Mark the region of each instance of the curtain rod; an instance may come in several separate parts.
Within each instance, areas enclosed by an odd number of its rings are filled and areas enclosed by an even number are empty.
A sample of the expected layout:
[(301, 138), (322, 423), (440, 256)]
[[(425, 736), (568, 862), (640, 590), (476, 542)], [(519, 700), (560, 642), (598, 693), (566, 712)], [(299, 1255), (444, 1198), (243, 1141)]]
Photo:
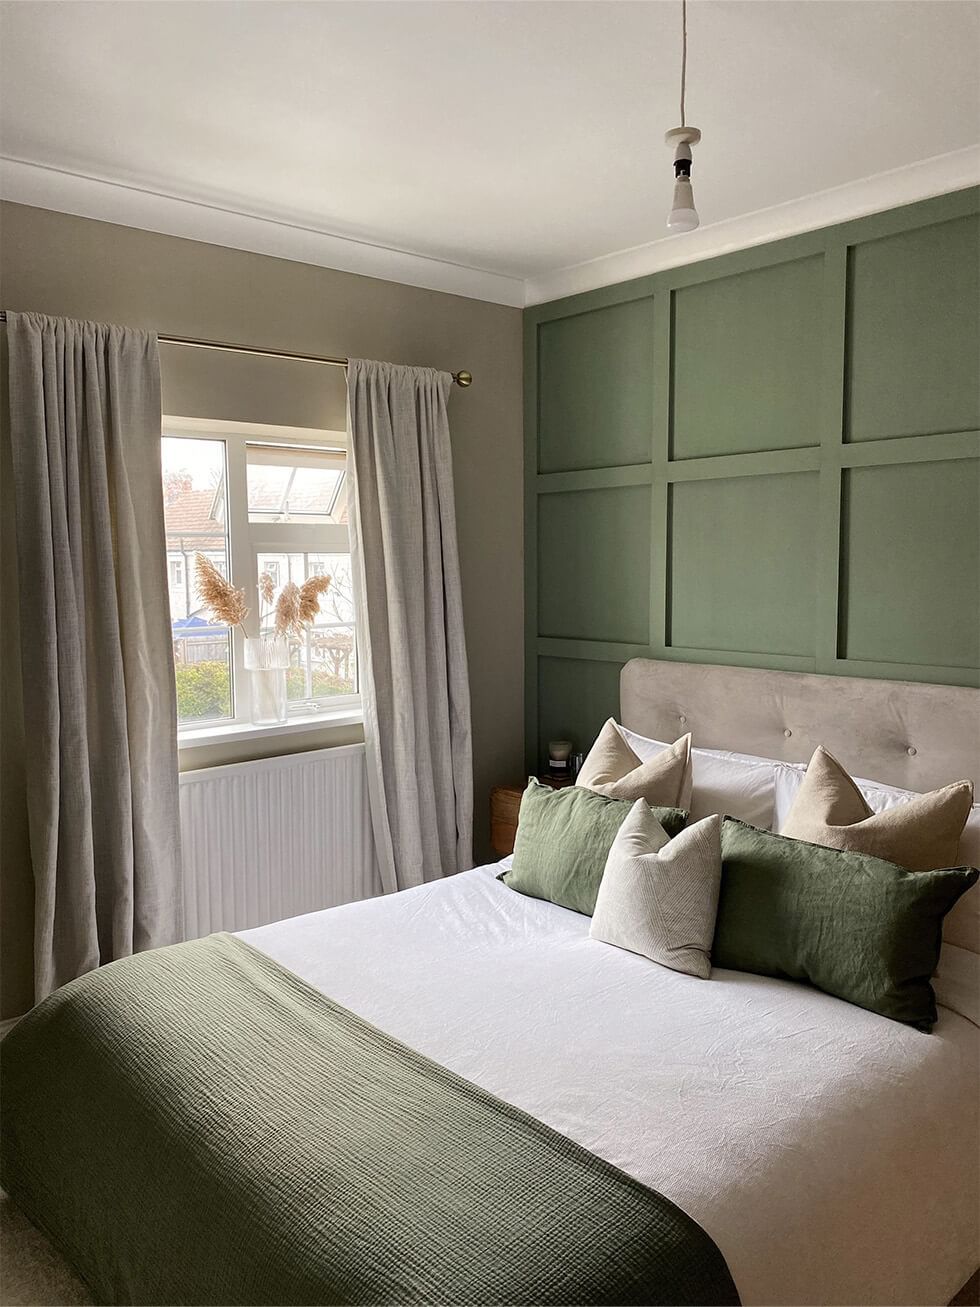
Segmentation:
[[(210, 341), (205, 339), (176, 336), (158, 333), (158, 343), (178, 345), (191, 348), (209, 349), (302, 362), (344, 367), (348, 364), (348, 358), (315, 355), (243, 345), (237, 343)], [(463, 388), (469, 387), (473, 380), (471, 372), (463, 370), (452, 374), (454, 383)], [(6, 311), (0, 310), (0, 322), (6, 322)]]

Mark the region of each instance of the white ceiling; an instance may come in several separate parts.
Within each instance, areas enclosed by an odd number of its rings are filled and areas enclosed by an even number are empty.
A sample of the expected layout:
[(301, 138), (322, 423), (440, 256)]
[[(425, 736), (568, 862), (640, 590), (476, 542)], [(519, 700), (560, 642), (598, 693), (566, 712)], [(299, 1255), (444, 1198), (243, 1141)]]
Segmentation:
[[(17, 0), (2, 5), (0, 56), (0, 153), (10, 159), (8, 194), (62, 208), (58, 195), (83, 186), (71, 174), (132, 188), (117, 220), (169, 231), (158, 196), (175, 197), (216, 213), (239, 214), (496, 274), (486, 286), (533, 286), (540, 291), (618, 279), (615, 260), (570, 282), (561, 271), (655, 242), (660, 262), (690, 257), (662, 227), (671, 192), (670, 156), (662, 136), (679, 118), (680, 0), (566, 0), (346, 2), (117, 3)], [(913, 165), (914, 183), (854, 202), (865, 209), (974, 180), (980, 137), (980, 5), (970, 0), (690, 0), (687, 115), (705, 134), (695, 153), (695, 191), (704, 226), (687, 250), (708, 248), (714, 227), (809, 196)], [(403, 277), (397, 257), (377, 274), (438, 285), (436, 270)], [(758, 240), (783, 231), (778, 214), (755, 223)], [(61, 171), (42, 177), (22, 163)], [(227, 242), (262, 248), (242, 234)]]

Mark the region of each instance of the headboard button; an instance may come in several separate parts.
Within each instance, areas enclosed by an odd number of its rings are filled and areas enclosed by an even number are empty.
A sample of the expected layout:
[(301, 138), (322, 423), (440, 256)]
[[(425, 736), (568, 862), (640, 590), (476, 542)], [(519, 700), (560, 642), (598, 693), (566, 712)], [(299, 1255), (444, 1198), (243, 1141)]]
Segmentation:
[(912, 756), (916, 756), (917, 752), (916, 747), (909, 746), (907, 750), (907, 754), (911, 757)]
[(679, 721), (681, 725), (686, 724), (687, 720), (686, 716), (682, 714), (679, 717)]
[(784, 737), (788, 739), (792, 737), (792, 733), (791, 729), (787, 728), (783, 731)]

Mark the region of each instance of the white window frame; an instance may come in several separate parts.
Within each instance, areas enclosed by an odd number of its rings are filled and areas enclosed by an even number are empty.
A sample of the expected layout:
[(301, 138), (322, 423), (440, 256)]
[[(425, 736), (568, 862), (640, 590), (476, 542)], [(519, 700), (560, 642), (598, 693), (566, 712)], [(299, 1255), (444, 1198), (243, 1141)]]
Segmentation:
[[(258, 610), (258, 577), (257, 558), (260, 553), (350, 553), (349, 529), (344, 524), (250, 523), (248, 512), (247, 477), (247, 445), (263, 444), (348, 451), (347, 432), (164, 416), (162, 426), (163, 436), (223, 441), (225, 449), (225, 508), (229, 577), (233, 584), (244, 589), (250, 613), (248, 624), (254, 623)], [(287, 723), (261, 726), (252, 723), (250, 681), (244, 666), (244, 643), (240, 629), (231, 629), (231, 698), (235, 715), (200, 725), (178, 726), (178, 744), (180, 748), (211, 744), (226, 738), (252, 739), (283, 733), (313, 730), (319, 726), (356, 724), (362, 721), (361, 694), (330, 696), (313, 712), (306, 701), (288, 714)]]

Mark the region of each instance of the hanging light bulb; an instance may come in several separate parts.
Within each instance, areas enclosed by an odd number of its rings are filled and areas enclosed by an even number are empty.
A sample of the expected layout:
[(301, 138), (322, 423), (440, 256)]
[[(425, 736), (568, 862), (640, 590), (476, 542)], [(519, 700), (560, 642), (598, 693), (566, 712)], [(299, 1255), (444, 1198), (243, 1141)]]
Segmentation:
[(672, 207), (667, 219), (667, 228), (672, 232), (687, 232), (698, 228), (700, 220), (695, 205), (691, 180), (692, 158), (691, 146), (700, 142), (701, 134), (698, 129), (686, 126), (687, 6), (687, 0), (682, 0), (682, 58), (680, 92), (680, 106), (681, 126), (668, 131), (665, 136), (665, 142), (675, 148), (673, 168), (675, 179)]
[(675, 180), (672, 207), (667, 219), (667, 228), (673, 232), (687, 232), (698, 228), (700, 220), (695, 205), (691, 180), (692, 155), (691, 146), (700, 140), (700, 131), (695, 128), (682, 127), (673, 129), (665, 135), (666, 144), (675, 146), (674, 166)]

